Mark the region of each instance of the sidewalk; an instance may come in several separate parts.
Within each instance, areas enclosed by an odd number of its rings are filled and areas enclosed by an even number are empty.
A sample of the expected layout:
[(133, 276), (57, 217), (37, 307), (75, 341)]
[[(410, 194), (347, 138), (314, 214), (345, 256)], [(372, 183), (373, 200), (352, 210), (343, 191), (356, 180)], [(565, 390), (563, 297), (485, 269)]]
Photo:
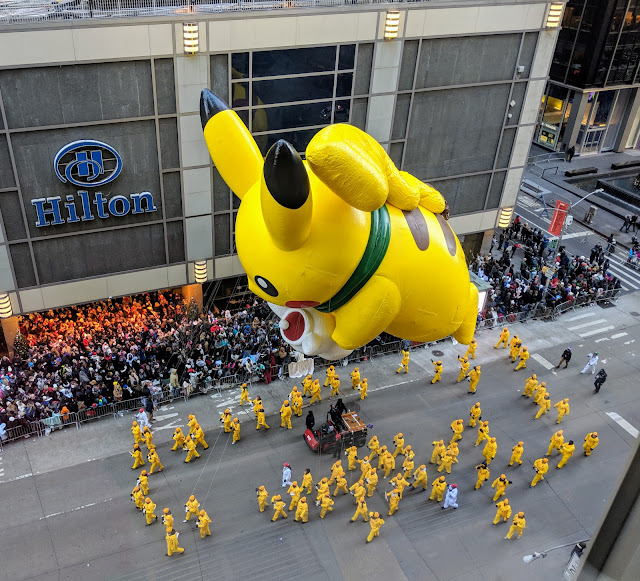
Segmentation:
[[(547, 202), (553, 204), (557, 197), (574, 205), (589, 192), (596, 189), (597, 180), (608, 174), (623, 175), (627, 170), (620, 170), (616, 172), (610, 168), (612, 163), (635, 160), (638, 156), (627, 153), (618, 153), (612, 152), (592, 156), (574, 157), (570, 163), (563, 160), (554, 160), (549, 163), (549, 167), (558, 167), (557, 175), (549, 171), (545, 172), (544, 178), (540, 176), (540, 169), (529, 164), (525, 169), (523, 177), (532, 181), (551, 191), (552, 195)], [(631, 244), (632, 230), (627, 233), (619, 231), (625, 215), (631, 213), (627, 209), (596, 195), (592, 195), (577, 206), (572, 213), (574, 221), (589, 229), (597, 232), (606, 238), (613, 232), (619, 247), (629, 248)], [(583, 190), (565, 181), (564, 172), (571, 169), (577, 169), (584, 167), (598, 167), (598, 174), (593, 174), (584, 178), (592, 178), (594, 188)], [(597, 207), (596, 215), (591, 223), (585, 223), (584, 218), (591, 204)], [(550, 152), (534, 144), (529, 152), (532, 156)], [(640, 166), (636, 170), (640, 175)]]

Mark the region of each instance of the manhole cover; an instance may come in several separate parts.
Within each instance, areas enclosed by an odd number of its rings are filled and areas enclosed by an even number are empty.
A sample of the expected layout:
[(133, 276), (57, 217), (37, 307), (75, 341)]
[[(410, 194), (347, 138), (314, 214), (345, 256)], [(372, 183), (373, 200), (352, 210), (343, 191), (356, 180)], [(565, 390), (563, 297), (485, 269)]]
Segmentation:
[(640, 313), (633, 311), (629, 313), (631, 314), (629, 315), (636, 317), (640, 317)]
[(439, 357), (443, 356), (444, 354), (445, 353), (439, 350), (433, 350), (432, 353), (434, 356)]

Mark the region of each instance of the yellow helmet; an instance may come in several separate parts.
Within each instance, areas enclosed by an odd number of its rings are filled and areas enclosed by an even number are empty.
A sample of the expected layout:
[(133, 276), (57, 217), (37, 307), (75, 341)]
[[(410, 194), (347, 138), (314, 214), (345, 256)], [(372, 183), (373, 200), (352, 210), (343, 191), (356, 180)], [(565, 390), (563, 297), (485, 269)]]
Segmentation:
[(136, 423), (138, 422), (134, 420), (132, 425), (135, 426), (139, 425)]
[(169, 508), (164, 508), (163, 511), (164, 514), (170, 514), (170, 512)]
[(373, 515), (374, 518), (379, 518), (379, 514), (378, 512), (374, 512)]
[(193, 502), (195, 500), (195, 496), (193, 495), (192, 494), (189, 498), (189, 501)]
[(151, 503), (151, 499), (148, 497), (146, 498), (145, 499), (145, 503), (147, 504)]
[(289, 405), (289, 400), (287, 399), (285, 399), (283, 403), (285, 405)]
[(300, 503), (306, 503), (307, 501), (306, 497), (302, 497), (300, 500)]
[(206, 513), (204, 509), (200, 510), (199, 514), (201, 515), (199, 516), (205, 516)]

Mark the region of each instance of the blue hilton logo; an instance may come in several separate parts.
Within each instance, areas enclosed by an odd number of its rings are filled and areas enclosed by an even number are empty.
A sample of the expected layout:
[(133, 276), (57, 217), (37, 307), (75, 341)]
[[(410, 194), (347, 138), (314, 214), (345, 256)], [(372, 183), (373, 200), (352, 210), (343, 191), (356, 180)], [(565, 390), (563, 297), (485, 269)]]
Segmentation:
[[(133, 193), (128, 196), (118, 195), (107, 198), (102, 192), (95, 192), (93, 202), (90, 201), (89, 192), (85, 189), (77, 190), (77, 195), (80, 199), (80, 206), (76, 207), (76, 198), (72, 195), (66, 195), (64, 203), (61, 196), (54, 196), (30, 200), (35, 209), (37, 216), (36, 226), (40, 227), (85, 221), (92, 221), (97, 217), (105, 220), (111, 216), (120, 217), (130, 213), (137, 214), (157, 211), (150, 192)], [(94, 140), (83, 140), (70, 143), (59, 150), (54, 159), (54, 169), (57, 176), (63, 183), (70, 183), (83, 188), (95, 188), (106, 184), (116, 179), (122, 170), (122, 160), (116, 150), (108, 144)]]

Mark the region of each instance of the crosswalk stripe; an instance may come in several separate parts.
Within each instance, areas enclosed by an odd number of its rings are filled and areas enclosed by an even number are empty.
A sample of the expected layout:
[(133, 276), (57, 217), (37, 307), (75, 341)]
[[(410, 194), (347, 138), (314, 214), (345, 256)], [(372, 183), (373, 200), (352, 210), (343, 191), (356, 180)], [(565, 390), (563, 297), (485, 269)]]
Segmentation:
[(603, 327), (599, 329), (594, 330), (584, 333), (578, 335), (583, 338), (584, 338), (601, 333), (608, 331), (615, 328), (614, 326), (606, 326), (608, 327)]
[(540, 355), (534, 353), (530, 356), (537, 361), (544, 367), (548, 370), (552, 370), (555, 366), (543, 357)]
[(575, 232), (563, 235), (563, 240), (586, 236), (593, 234), (593, 232), (589, 231), (577, 231), (579, 232)]
[(611, 339), (615, 339), (623, 337), (629, 335), (625, 332), (620, 333), (616, 334), (615, 334), (610, 337)]
[(596, 320), (566, 328), (569, 330), (573, 331), (577, 330), (594, 325), (602, 323), (606, 323), (608, 321), (605, 319), (598, 319)]
[(624, 419), (618, 414), (614, 412), (607, 412), (606, 416), (607, 415), (614, 421), (633, 436), (637, 439), (640, 433), (637, 429)]
[(589, 313), (585, 313), (578, 315), (574, 316), (570, 318), (565, 319), (565, 322), (570, 322), (581, 319), (595, 316), (595, 312), (587, 312)]
[(631, 276), (628, 272), (623, 270), (619, 267), (613, 266), (615, 265), (610, 264), (609, 271), (613, 272), (622, 282), (624, 282), (636, 290), (640, 287), (633, 283), (640, 284), (640, 280), (637, 280)]

